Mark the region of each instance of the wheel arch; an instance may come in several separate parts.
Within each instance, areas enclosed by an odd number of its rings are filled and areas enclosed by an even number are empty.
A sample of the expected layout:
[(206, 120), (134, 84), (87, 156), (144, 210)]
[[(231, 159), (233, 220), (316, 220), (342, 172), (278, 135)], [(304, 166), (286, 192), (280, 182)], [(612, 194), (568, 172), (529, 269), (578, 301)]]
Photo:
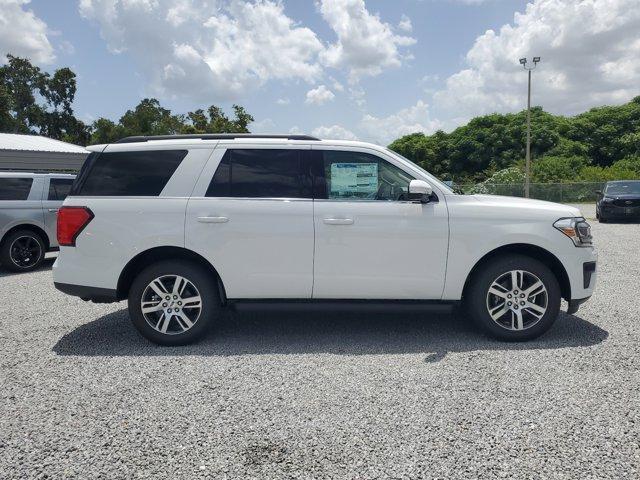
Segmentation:
[(226, 291), (220, 275), (213, 265), (205, 258), (197, 253), (185, 248), (172, 246), (164, 246), (162, 247), (155, 247), (144, 251), (135, 256), (126, 264), (119, 277), (116, 290), (118, 300), (125, 299), (128, 295), (130, 287), (138, 273), (148, 266), (159, 261), (168, 260), (182, 260), (191, 261), (205, 267), (211, 275), (215, 277), (219, 292), (221, 301), (223, 305), (227, 303)]
[(489, 252), (479, 259), (469, 273), (466, 279), (463, 290), (463, 300), (465, 296), (471, 280), (476, 273), (483, 265), (504, 254), (520, 254), (534, 259), (540, 261), (548, 267), (556, 277), (560, 286), (562, 299), (571, 300), (571, 289), (569, 277), (563, 263), (553, 254), (544, 248), (531, 244), (515, 243), (499, 247)]
[(37, 225), (30, 223), (20, 223), (22, 224), (15, 225), (8, 229), (2, 236), (0, 240), (0, 245), (2, 245), (7, 237), (12, 233), (21, 230), (26, 230), (38, 234), (41, 238), (45, 245), (45, 250), (48, 251), (51, 247), (51, 243), (48, 235), (44, 229)]

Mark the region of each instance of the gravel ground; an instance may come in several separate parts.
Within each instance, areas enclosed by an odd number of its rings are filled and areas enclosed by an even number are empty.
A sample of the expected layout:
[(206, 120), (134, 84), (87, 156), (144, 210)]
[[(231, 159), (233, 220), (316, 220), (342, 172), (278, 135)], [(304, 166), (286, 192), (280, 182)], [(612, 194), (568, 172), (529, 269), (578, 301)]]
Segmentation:
[(574, 316), (562, 315), (551, 331), (535, 342), (513, 345), (486, 339), (460, 320), (415, 309), (395, 312), (299, 311), (243, 312), (228, 315), (203, 343), (185, 348), (160, 348), (144, 340), (130, 327), (124, 304), (93, 305), (59, 293), (52, 287), (50, 267), (27, 275), (0, 274), (0, 334), (3, 352), (0, 369), (0, 478), (259, 478), (530, 478), (631, 479), (640, 477), (640, 393), (639, 318), (640, 224), (594, 224), (594, 234), (601, 255), (597, 294)]

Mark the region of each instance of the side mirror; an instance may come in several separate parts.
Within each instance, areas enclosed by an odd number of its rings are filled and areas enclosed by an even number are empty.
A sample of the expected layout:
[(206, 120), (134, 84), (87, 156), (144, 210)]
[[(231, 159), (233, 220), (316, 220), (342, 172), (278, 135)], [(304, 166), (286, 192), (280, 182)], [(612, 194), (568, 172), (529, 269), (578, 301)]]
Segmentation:
[(426, 182), (427, 181), (413, 179), (409, 185), (409, 200), (414, 201), (419, 201), (422, 203), (428, 203), (433, 192), (431, 185)]
[(601, 190), (597, 190), (594, 192), (598, 195), (602, 196), (602, 194), (603, 194)]

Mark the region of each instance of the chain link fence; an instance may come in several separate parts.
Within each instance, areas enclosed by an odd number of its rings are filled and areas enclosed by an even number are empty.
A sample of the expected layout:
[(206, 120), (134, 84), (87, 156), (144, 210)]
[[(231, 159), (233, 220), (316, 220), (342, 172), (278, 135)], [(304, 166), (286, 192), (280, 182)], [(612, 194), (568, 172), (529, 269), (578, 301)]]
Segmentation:
[[(578, 183), (530, 183), (530, 198), (562, 203), (568, 203), (591, 202), (596, 200), (597, 196), (596, 191), (604, 189), (605, 182), (582, 182)], [(524, 184), (488, 184), (482, 183), (473, 185), (454, 185), (466, 194), (482, 194), (499, 195), (519, 197), (524, 197)]]

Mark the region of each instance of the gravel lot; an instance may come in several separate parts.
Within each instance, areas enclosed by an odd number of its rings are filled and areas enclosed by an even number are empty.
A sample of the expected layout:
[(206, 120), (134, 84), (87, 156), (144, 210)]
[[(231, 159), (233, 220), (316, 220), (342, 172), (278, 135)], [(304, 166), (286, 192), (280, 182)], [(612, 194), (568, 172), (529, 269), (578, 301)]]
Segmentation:
[(142, 339), (129, 324), (124, 304), (92, 305), (57, 292), (52, 285), (50, 266), (33, 274), (0, 274), (0, 333), (3, 351), (0, 370), (0, 479), (51, 478), (529, 478), (640, 478), (640, 277), (640, 224), (594, 224), (594, 234), (600, 252), (599, 283), (595, 296), (574, 317), (563, 314), (552, 330), (539, 340), (528, 344), (507, 344), (485, 339), (463, 321), (414, 309), (389, 312), (274, 311), (231, 313), (203, 343), (185, 348), (159, 348)]

